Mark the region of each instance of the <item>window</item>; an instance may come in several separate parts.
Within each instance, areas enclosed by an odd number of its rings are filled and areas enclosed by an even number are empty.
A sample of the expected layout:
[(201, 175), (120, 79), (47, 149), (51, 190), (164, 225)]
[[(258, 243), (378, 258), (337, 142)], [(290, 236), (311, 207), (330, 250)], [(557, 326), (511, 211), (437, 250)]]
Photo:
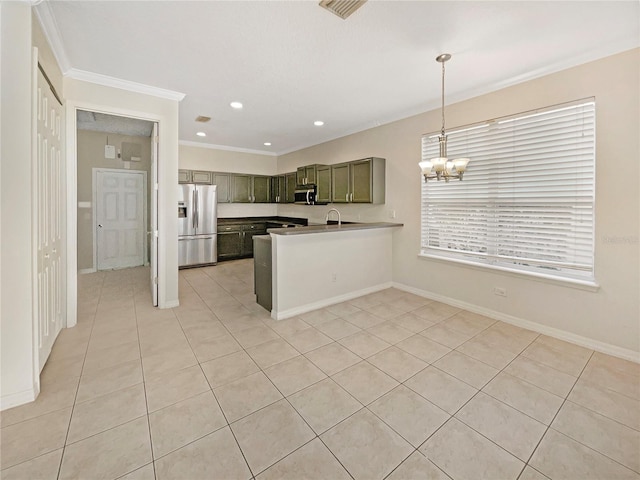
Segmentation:
[[(508, 117), (448, 132), (448, 154), (449, 158), (468, 157), (472, 158), (462, 180), (422, 182), (422, 210), (421, 251), (423, 255), (524, 272), (540, 276), (594, 283), (593, 271), (595, 150), (595, 102), (590, 99)], [(422, 158), (427, 159), (439, 156), (437, 134), (422, 136)]]

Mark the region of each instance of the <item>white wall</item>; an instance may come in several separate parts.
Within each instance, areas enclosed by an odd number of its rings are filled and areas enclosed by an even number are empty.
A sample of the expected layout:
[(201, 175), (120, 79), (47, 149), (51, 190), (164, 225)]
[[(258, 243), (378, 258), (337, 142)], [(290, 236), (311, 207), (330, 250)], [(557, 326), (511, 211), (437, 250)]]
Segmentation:
[[(267, 155), (220, 149), (207, 146), (198, 147), (191, 145), (179, 144), (179, 168), (184, 169), (253, 174), (258, 175), (275, 175), (277, 171), (277, 157), (273, 155)], [(218, 218), (257, 216), (277, 216), (277, 208), (275, 204), (227, 204), (219, 203), (218, 208)]]
[[(389, 211), (397, 211), (397, 220), (406, 226), (393, 237), (393, 281), (425, 293), (516, 320), (532, 322), (539, 328), (629, 358), (640, 359), (640, 247), (639, 139), (640, 125), (640, 49), (635, 49), (459, 103), (447, 106), (447, 125), (453, 127), (592, 96), (596, 98), (596, 119), (597, 123), (595, 272), (601, 289), (594, 292), (529, 278), (418, 257), (420, 241), (420, 191), (422, 179), (418, 168), (421, 134), (440, 130), (440, 111), (436, 110), (278, 157), (278, 172), (290, 171), (303, 164), (320, 163), (330, 164), (372, 156), (386, 157), (386, 206), (338, 206), (345, 219), (389, 221)], [(284, 205), (277, 208), (280, 215), (310, 211), (305, 207)], [(496, 296), (492, 293), (494, 286), (506, 287), (507, 298)]]
[(31, 63), (32, 53), (30, 4), (25, 2), (0, 2), (0, 62), (2, 66), (0, 82), (0, 101), (1, 107), (0, 129), (1, 145), (0, 150), (1, 166), (0, 189), (1, 218), (0, 237), (0, 330), (1, 334), (0, 409), (33, 400), (37, 392), (37, 380), (35, 373), (33, 342), (32, 282), (31, 173), (31, 117), (32, 113), (31, 88)]
[[(158, 298), (160, 308), (169, 308), (178, 305), (177, 221), (176, 216), (178, 172), (178, 101), (166, 99), (86, 82), (65, 77), (64, 84), (67, 112), (67, 151), (69, 175), (75, 176), (76, 141), (75, 110), (81, 109), (105, 113), (110, 113), (159, 122), (158, 182), (159, 186), (158, 213), (159, 247), (159, 287)], [(68, 208), (69, 216), (75, 209), (75, 197)], [(75, 225), (75, 219), (70, 218), (69, 225)], [(76, 269), (76, 265), (70, 263), (69, 268)], [(75, 190), (73, 183), (69, 190)], [(70, 289), (76, 287), (69, 284)]]

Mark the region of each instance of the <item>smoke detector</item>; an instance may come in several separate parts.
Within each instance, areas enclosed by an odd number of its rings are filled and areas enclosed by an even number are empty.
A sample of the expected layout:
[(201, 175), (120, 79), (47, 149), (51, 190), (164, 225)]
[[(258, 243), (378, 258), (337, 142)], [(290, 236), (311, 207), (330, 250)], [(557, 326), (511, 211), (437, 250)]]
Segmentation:
[(345, 19), (348, 17), (363, 5), (367, 0), (321, 0), (319, 3), (320, 6), (328, 10), (343, 19)]
[(203, 116), (199, 116), (194, 120), (197, 122), (205, 123), (210, 121), (211, 119), (211, 117)]

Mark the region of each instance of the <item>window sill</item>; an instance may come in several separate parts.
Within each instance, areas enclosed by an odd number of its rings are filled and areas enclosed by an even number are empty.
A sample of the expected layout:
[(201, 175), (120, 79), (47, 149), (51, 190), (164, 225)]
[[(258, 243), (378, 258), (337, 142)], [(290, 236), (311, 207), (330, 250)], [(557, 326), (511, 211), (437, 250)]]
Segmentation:
[(484, 271), (490, 270), (508, 274), (516, 277), (567, 287), (593, 292), (599, 291), (600, 287), (598, 283), (585, 280), (581, 280), (564, 278), (560, 278), (553, 276), (534, 272), (530, 272), (499, 266), (481, 264), (459, 259), (447, 258), (435, 255), (419, 253), (417, 257), (425, 259), (432, 260), (451, 264), (451, 263)]

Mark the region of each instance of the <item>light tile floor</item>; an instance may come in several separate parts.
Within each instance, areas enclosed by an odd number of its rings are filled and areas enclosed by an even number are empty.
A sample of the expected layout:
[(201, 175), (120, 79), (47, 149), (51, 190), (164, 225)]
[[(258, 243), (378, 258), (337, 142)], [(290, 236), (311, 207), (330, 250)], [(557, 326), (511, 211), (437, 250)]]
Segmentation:
[(1, 412), (1, 479), (252, 479), (492, 479), (640, 479), (640, 366), (392, 288), (276, 323), (255, 301), (251, 259), (180, 272), (180, 307), (163, 311), (150, 307), (147, 268), (82, 275), (79, 279), (79, 325), (61, 333), (42, 375), (42, 391), (36, 402)]

